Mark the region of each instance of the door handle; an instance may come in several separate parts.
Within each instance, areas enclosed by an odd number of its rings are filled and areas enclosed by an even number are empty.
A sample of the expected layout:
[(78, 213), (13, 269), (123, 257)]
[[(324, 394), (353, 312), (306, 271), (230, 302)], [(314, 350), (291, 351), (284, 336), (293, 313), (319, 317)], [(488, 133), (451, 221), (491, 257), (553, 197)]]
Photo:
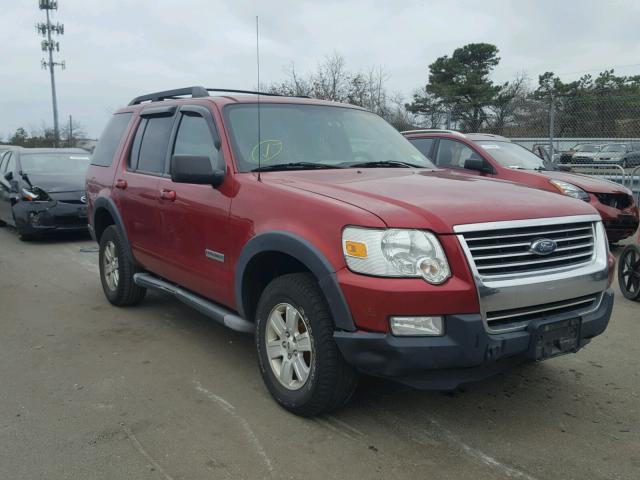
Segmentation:
[(126, 181), (122, 179), (118, 179), (115, 184), (116, 188), (121, 189), (126, 189), (128, 185)]
[(176, 197), (176, 192), (172, 190), (162, 189), (160, 192), (160, 198), (164, 200), (173, 201), (175, 201)]

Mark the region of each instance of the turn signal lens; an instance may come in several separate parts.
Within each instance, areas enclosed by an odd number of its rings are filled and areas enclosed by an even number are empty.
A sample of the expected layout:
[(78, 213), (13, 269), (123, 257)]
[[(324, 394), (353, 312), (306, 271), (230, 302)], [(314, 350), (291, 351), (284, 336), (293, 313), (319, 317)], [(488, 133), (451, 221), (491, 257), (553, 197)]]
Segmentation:
[(360, 242), (356, 242), (347, 240), (345, 243), (345, 251), (346, 255), (353, 257), (362, 258), (367, 258), (367, 248), (365, 243)]

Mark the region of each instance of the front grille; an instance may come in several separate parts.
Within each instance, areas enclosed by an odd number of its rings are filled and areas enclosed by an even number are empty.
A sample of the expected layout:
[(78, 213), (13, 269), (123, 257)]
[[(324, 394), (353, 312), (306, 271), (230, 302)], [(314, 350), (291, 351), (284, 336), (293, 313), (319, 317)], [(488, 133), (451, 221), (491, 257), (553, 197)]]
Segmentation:
[(602, 204), (618, 209), (624, 209), (628, 207), (632, 204), (632, 196), (622, 193), (613, 194), (609, 193), (595, 193), (595, 195)]
[[(523, 274), (583, 264), (591, 260), (594, 252), (594, 230), (593, 223), (584, 221), (564, 224), (519, 227), (467, 232), (462, 234), (478, 273), (483, 277), (492, 277)], [(540, 239), (548, 239), (556, 241), (557, 247), (552, 253), (543, 256), (531, 252), (530, 248), (533, 241)]]
[(487, 326), (492, 330), (499, 331), (521, 328), (533, 319), (573, 312), (580, 314), (593, 310), (597, 307), (601, 294), (589, 295), (577, 298), (549, 303), (506, 310), (495, 311), (486, 313)]

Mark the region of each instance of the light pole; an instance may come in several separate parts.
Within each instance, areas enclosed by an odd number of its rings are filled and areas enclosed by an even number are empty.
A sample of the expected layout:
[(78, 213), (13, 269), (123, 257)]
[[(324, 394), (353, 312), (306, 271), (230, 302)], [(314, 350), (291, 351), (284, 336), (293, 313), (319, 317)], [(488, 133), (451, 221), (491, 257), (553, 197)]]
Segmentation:
[(59, 3), (55, 0), (39, 0), (39, 9), (46, 11), (46, 23), (37, 23), (36, 28), (37, 32), (44, 37), (41, 43), (42, 50), (48, 53), (49, 60), (41, 59), (41, 65), (43, 69), (48, 69), (50, 73), (53, 109), (54, 131), (54, 143), (57, 148), (59, 145), (59, 129), (57, 99), (55, 80), (55, 67), (60, 66), (63, 70), (65, 67), (65, 61), (54, 62), (53, 57), (53, 50), (59, 52), (59, 42), (52, 40), (52, 34), (60, 35), (64, 34), (64, 25), (59, 23), (52, 24), (50, 18), (50, 10), (57, 10)]

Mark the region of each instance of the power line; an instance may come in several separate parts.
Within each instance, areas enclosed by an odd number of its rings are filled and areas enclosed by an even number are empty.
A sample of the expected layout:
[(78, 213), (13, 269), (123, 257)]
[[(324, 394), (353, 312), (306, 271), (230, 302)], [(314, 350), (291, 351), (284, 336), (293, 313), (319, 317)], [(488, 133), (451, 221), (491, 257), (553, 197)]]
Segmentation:
[(55, 81), (55, 67), (60, 67), (64, 70), (66, 66), (64, 61), (54, 63), (53, 56), (54, 49), (58, 53), (60, 48), (59, 42), (52, 39), (52, 35), (64, 35), (64, 25), (59, 23), (52, 24), (50, 18), (50, 11), (58, 9), (58, 2), (55, 0), (39, 0), (39, 9), (46, 11), (46, 23), (41, 22), (36, 24), (36, 32), (44, 37), (41, 43), (41, 47), (43, 51), (48, 52), (48, 61), (41, 59), (41, 65), (43, 69), (48, 69), (50, 73), (52, 95), (54, 130), (54, 143), (56, 147), (59, 146), (59, 131), (58, 114), (57, 99)]

